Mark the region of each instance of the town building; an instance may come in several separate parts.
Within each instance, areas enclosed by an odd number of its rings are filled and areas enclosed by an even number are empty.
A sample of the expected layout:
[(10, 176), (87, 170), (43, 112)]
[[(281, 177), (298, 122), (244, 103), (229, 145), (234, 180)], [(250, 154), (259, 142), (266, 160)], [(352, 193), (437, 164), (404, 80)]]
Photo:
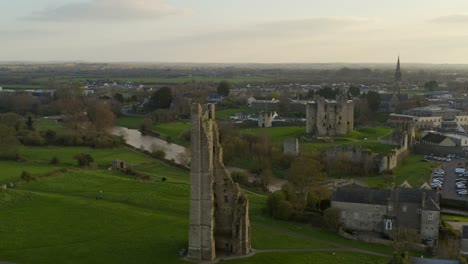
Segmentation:
[(403, 86), (402, 83), (402, 76), (400, 64), (400, 59), (398, 55), (397, 65), (394, 76), (393, 91), (390, 93), (384, 93), (379, 95), (381, 100), (379, 108), (380, 112), (384, 112), (391, 113), (395, 112), (400, 104), (409, 100), (413, 96), (408, 94), (401, 94), (401, 90)]
[(340, 218), (345, 228), (358, 231), (368, 231), (380, 233), (392, 238), (392, 230), (396, 229), (407, 229), (416, 231), (422, 242), (433, 245), (437, 245), (440, 217), (439, 195), (433, 190), (397, 187), (391, 190), (381, 190), (361, 188), (338, 188), (335, 192), (332, 198), (331, 207), (340, 209)]

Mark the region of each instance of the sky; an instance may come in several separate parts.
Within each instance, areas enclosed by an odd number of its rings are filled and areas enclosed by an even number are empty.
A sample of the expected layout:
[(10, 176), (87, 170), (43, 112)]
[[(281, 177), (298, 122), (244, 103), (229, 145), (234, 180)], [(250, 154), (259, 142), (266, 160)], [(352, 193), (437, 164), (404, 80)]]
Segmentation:
[(181, 62), (214, 63), (393, 63), (400, 54), (402, 62), (423, 63), (445, 63), (468, 64), (468, 1), (464, 0), (238, 0), (16, 0), (0, 2), (0, 61), (77, 61), (100, 62)]

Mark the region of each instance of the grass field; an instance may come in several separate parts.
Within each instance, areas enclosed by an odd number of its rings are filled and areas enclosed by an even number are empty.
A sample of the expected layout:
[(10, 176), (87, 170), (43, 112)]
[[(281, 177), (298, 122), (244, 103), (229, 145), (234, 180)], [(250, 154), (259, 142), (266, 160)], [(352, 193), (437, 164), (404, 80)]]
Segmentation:
[(390, 128), (380, 127), (362, 127), (347, 134), (341, 137), (346, 138), (352, 140), (364, 140), (375, 141), (382, 137), (390, 135), (393, 131), (394, 130)]
[[(378, 127), (364, 127), (342, 136), (335, 139), (335, 141), (330, 143), (322, 142), (300, 142), (300, 148), (307, 153), (316, 153), (332, 146), (351, 145), (359, 146), (370, 149), (372, 151), (378, 153), (388, 153), (395, 148), (395, 146), (382, 144), (376, 140), (380, 137), (383, 137), (391, 133), (393, 130), (388, 128)], [(282, 144), (283, 140), (288, 137), (292, 137), (299, 138), (305, 134), (305, 127), (301, 126), (289, 126), (287, 127), (257, 128), (250, 128), (242, 129), (242, 132), (256, 134), (265, 134), (270, 136), (273, 143)]]
[(144, 118), (142, 117), (120, 117), (115, 120), (115, 125), (125, 127), (132, 129), (138, 129), (140, 128), (142, 123), (143, 123)]
[[(16, 169), (26, 167), (35, 173), (56, 169), (46, 163), (57, 154), (63, 163), (56, 166), (69, 168), (68, 172), (27, 182), (20, 182), (16, 188), (0, 192), (0, 260), (19, 263), (187, 263), (180, 259), (177, 253), (180, 248), (187, 248), (189, 194), (190, 190), (188, 172), (168, 166), (129, 149), (99, 150), (84, 148), (42, 148), (21, 148), (21, 154), (29, 160), (16, 166), (15, 162), (1, 162), (0, 167), (8, 169), (11, 173), (1, 170), (0, 180), (20, 178)], [(293, 223), (273, 220), (262, 214), (262, 209), (265, 205), (266, 197), (261, 195), (249, 194), (252, 225), (252, 244), (255, 249), (280, 249), (303, 248), (321, 250), (325, 248), (334, 249), (334, 245), (314, 240), (317, 238), (347, 246), (388, 253), (392, 250), (381, 246), (370, 245), (344, 239), (333, 232)], [(330, 251), (273, 253), (261, 253), (251, 258), (229, 261), (225, 263), (308, 263), (312, 260), (320, 259), (322, 263), (373, 263), (384, 263), (385, 258), (336, 250), (336, 255), (332, 255)], [(147, 181), (137, 180), (120, 172), (106, 170), (113, 158), (127, 160), (135, 170), (151, 175), (151, 179)], [(73, 154), (82, 152), (90, 153), (95, 159), (98, 167), (90, 169), (80, 169), (74, 166)], [(95, 196), (102, 190), (104, 200), (96, 200)], [(165, 182), (160, 181), (161, 176), (168, 178)]]
[[(411, 186), (415, 187), (419, 187), (425, 182), (430, 183), (431, 169), (437, 167), (439, 164), (432, 162), (421, 162), (422, 156), (423, 155), (411, 154), (403, 160), (397, 168), (393, 169), (393, 178), (395, 186), (399, 186), (406, 180)], [(381, 188), (385, 187), (390, 187), (391, 183), (387, 182), (385, 177), (390, 177), (388, 176), (375, 176), (373, 177), (368, 177), (358, 178), (358, 179), (367, 183), (371, 187), (377, 187)]]
[(34, 122), (33, 126), (34, 126), (36, 130), (41, 131), (50, 130), (48, 129), (55, 130), (59, 129), (63, 127), (63, 123), (55, 121), (56, 120), (43, 119), (43, 118), (41, 119), (36, 119)]
[(422, 156), (420, 155), (412, 154), (403, 160), (401, 164), (393, 170), (395, 177), (395, 184), (399, 185), (405, 181), (405, 180), (413, 186), (419, 186), (426, 182), (430, 183), (431, 169), (437, 167), (439, 164), (432, 162), (421, 162)]
[(282, 144), (283, 140), (288, 137), (292, 137), (299, 138), (303, 135), (305, 134), (305, 127), (299, 126), (289, 126), (287, 127), (282, 127), (260, 128), (256, 127), (254, 128), (250, 128), (242, 129), (243, 134), (244, 133), (249, 133), (259, 135), (259, 134), (263, 134), (267, 135), (271, 137), (273, 143), (280, 144)]
[(158, 124), (153, 126), (152, 129), (161, 135), (161, 138), (166, 139), (164, 138), (170, 137), (172, 142), (182, 145), (186, 146), (190, 143), (185, 141), (181, 138), (181, 137), (183, 133), (184, 132), (189, 129), (190, 129), (190, 122), (173, 122), (169, 123), (164, 123)]

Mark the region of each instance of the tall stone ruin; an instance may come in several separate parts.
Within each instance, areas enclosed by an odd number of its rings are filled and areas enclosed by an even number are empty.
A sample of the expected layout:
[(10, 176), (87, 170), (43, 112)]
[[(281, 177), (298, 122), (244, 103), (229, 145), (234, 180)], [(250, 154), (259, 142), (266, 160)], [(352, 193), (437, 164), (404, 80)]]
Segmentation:
[(219, 141), (219, 133), (215, 118), (215, 106), (211, 104), (206, 105), (192, 104), (191, 113), (192, 126), (191, 131), (192, 158), (191, 163), (190, 223), (188, 258), (194, 260), (211, 260), (224, 255), (244, 255), (249, 253), (251, 249), (250, 237), (249, 206), (247, 196), (232, 179), (224, 167), (222, 147)]

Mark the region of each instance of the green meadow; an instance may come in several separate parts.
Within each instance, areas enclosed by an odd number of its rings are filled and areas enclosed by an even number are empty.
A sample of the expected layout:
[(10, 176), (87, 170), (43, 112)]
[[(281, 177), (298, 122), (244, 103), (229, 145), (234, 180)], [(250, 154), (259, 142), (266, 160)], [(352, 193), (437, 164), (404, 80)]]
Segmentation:
[[(18, 263), (188, 263), (178, 256), (178, 250), (187, 247), (189, 199), (189, 175), (187, 171), (171, 167), (128, 148), (106, 149), (51, 147), (28, 148), (23, 146), (20, 151), (26, 162), (0, 161), (0, 183), (12, 181), (16, 183), (15, 189), (0, 190), (0, 260)], [(263, 213), (266, 201), (266, 196), (249, 193), (252, 227), (252, 246), (260, 252), (251, 258), (225, 261), (228, 263), (308, 263), (312, 260), (320, 259), (322, 263), (357, 263), (386, 263), (386, 257), (346, 251), (342, 247), (352, 247), (379, 253), (391, 254), (390, 248), (351, 241), (341, 238), (334, 232), (305, 225), (273, 220)], [(150, 176), (148, 180), (142, 180), (108, 168), (114, 159), (126, 160), (134, 170)], [(90, 168), (78, 168), (73, 157), (79, 153), (89, 153), (95, 160), (96, 165)], [(35, 177), (59, 168), (68, 168), (52, 176), (41, 177), (29, 182), (20, 181), (21, 170), (29, 171)], [(56, 166), (48, 163), (55, 155), (61, 160)], [(96, 195), (102, 191), (103, 200), (96, 200)]]
[(115, 125), (125, 127), (132, 129), (140, 129), (141, 126), (144, 120), (144, 118), (142, 117), (120, 117), (115, 120)]
[(387, 188), (392, 186), (392, 181), (397, 186), (401, 185), (406, 180), (411, 186), (415, 187), (419, 187), (425, 182), (430, 183), (431, 169), (435, 168), (439, 165), (434, 162), (423, 162), (420, 160), (424, 157), (422, 155), (410, 154), (393, 170), (393, 174), (384, 176), (362, 177), (355, 178), (362, 181), (366, 182), (370, 187)]

